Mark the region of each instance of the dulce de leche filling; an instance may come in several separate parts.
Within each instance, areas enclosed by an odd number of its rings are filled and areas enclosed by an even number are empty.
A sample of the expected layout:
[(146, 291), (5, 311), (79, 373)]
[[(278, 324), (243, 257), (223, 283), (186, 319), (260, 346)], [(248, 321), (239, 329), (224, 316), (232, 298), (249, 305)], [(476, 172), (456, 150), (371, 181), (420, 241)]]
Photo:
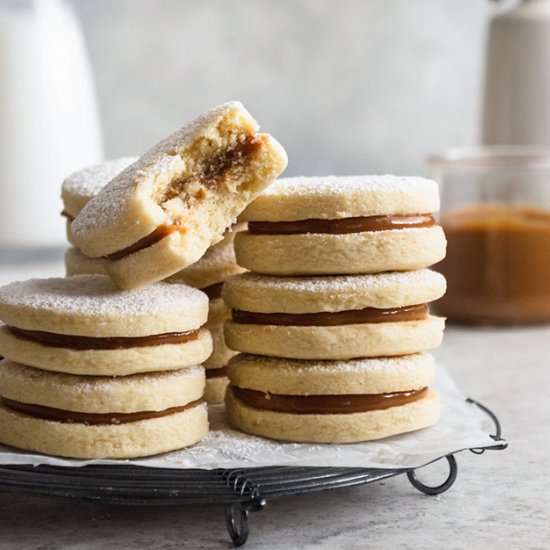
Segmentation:
[(409, 228), (420, 228), (431, 227), (435, 225), (435, 218), (430, 214), (414, 214), (414, 215), (374, 216), (337, 219), (310, 219), (294, 221), (268, 222), (248, 221), (248, 232), (255, 234), (294, 234), (317, 233), (340, 234), (394, 230)]
[(160, 411), (143, 411), (128, 413), (89, 413), (85, 412), (69, 411), (33, 404), (29, 404), (2, 398), (4, 405), (13, 410), (20, 413), (45, 420), (67, 423), (82, 423), (88, 425), (115, 425), (128, 423), (162, 417), (190, 409), (200, 404), (201, 400), (194, 401), (182, 406), (173, 407)]
[[(196, 201), (202, 201), (206, 196), (206, 189), (215, 187), (220, 179), (228, 179), (234, 174), (241, 174), (244, 165), (250, 157), (263, 147), (266, 137), (251, 135), (244, 136), (234, 145), (216, 154), (205, 163), (201, 170), (196, 173), (181, 178), (172, 182), (162, 198), (162, 202), (172, 200), (182, 193), (189, 181), (197, 182), (201, 184), (196, 194), (192, 199)], [(155, 244), (175, 231), (184, 232), (184, 228), (177, 223), (172, 224), (162, 224), (151, 233), (129, 246), (104, 257), (109, 260), (118, 260)]]
[(271, 394), (260, 391), (231, 386), (234, 395), (242, 402), (254, 408), (297, 414), (344, 414), (366, 412), (386, 409), (411, 403), (421, 399), (427, 395), (428, 388), (406, 391), (378, 394), (325, 395), (291, 395)]
[(289, 326), (332, 326), (352, 324), (393, 322), (422, 320), (427, 318), (429, 314), (428, 304), (415, 305), (388, 309), (366, 308), (362, 309), (336, 312), (326, 312), (295, 314), (279, 313), (259, 313), (232, 309), (232, 321), (243, 324), (276, 325)]
[(205, 371), (206, 379), (209, 379), (221, 377), (225, 377), (227, 376), (228, 368), (227, 366), (224, 367), (212, 369), (206, 369)]
[(221, 298), (222, 291), (224, 282), (220, 282), (200, 289), (202, 292), (206, 293), (210, 301), (211, 300)]
[(182, 332), (173, 332), (147, 336), (133, 337), (92, 337), (58, 334), (39, 331), (26, 330), (10, 326), (9, 328), (13, 334), (24, 339), (31, 340), (45, 346), (67, 348), (77, 350), (105, 350), (128, 349), (136, 347), (144, 347), (168, 344), (179, 344), (198, 339), (199, 333), (199, 329)]

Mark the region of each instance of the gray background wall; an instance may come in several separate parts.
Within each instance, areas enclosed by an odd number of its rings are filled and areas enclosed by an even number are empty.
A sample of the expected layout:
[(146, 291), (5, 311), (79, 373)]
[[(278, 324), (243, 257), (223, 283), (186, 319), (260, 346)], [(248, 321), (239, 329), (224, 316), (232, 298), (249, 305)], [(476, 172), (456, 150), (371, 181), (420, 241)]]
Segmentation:
[(485, 0), (73, 0), (88, 40), (104, 128), (107, 157), (140, 152), (202, 110), (229, 99), (241, 99), (265, 128), (284, 144), (291, 160), (286, 175), (340, 173), (426, 173), (425, 154), (448, 146), (475, 144), (478, 138), (478, 122), (486, 24), (493, 7)]

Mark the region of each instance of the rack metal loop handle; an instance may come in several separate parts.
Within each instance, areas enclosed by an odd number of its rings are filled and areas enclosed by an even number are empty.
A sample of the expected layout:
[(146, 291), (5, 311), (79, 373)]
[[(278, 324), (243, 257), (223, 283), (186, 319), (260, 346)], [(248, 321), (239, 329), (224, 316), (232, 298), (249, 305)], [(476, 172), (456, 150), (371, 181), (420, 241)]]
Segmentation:
[(245, 544), (249, 535), (249, 526), (248, 517), (249, 513), (248, 509), (243, 506), (241, 502), (233, 502), (225, 505), (225, 519), (228, 532), (235, 547), (239, 547)]
[(458, 469), (455, 457), (452, 454), (445, 457), (449, 465), (449, 473), (447, 479), (440, 485), (433, 487), (428, 486), (421, 482), (417, 479), (415, 470), (411, 470), (407, 472), (407, 476), (411, 484), (418, 490), (429, 495), (437, 495), (442, 493), (449, 489), (454, 483), (457, 477), (457, 471)]

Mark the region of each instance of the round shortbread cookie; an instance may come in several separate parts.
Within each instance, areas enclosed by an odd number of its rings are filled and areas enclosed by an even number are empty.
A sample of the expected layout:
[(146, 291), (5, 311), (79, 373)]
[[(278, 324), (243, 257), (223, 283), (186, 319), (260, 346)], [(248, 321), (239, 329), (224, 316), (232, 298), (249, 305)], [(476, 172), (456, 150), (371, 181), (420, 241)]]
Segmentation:
[(295, 326), (247, 324), (228, 321), (225, 326), (225, 342), (232, 350), (258, 355), (299, 359), (317, 359), (334, 360), (367, 357), (376, 357), (395, 356), (416, 353), (436, 348), (441, 344), (444, 326), (444, 318), (429, 316), (424, 320), (353, 324), (330, 326)]
[(146, 411), (162, 411), (175, 407), (179, 407), (200, 399), (203, 395), (205, 384), (204, 368), (197, 366), (166, 372), (113, 377), (101, 376), (79, 376), (41, 370), (4, 360), (0, 362), (0, 396), (21, 403), (38, 405), (62, 410), (92, 413), (130, 413)]
[(41, 453), (83, 459), (134, 458), (172, 451), (195, 444), (206, 436), (208, 429), (207, 408), (205, 403), (201, 403), (191, 408), (165, 416), (115, 425), (87, 425), (83, 423), (69, 423), (45, 420), (13, 411), (0, 402), (0, 442), (16, 447)]
[(9, 325), (22, 329), (77, 336), (102, 337), (135, 337), (187, 331), (197, 329), (206, 322), (208, 313), (208, 297), (198, 290), (187, 286), (162, 283), (129, 291), (119, 291), (107, 277), (98, 275), (80, 275), (66, 278), (34, 279), (13, 283), (0, 287), (0, 320)]
[(75, 172), (70, 175), (63, 181), (62, 186), (61, 195), (64, 206), (64, 212), (73, 218), (77, 216), (84, 206), (94, 197), (98, 194), (105, 185), (129, 166), (139, 159), (136, 157), (124, 157), (116, 159), (109, 160), (97, 165), (91, 166)]
[(353, 176), (299, 177), (280, 178), (248, 206), (242, 216), (244, 221), (296, 221), (308, 219), (338, 219), (384, 215), (405, 215), (437, 212), (440, 206), (438, 187), (435, 181), (417, 177), (405, 177), (390, 175), (363, 175)]
[(440, 405), (438, 394), (430, 390), (424, 398), (405, 405), (367, 412), (343, 414), (293, 414), (250, 407), (235, 397), (230, 385), (227, 391), (225, 401), (228, 420), (234, 427), (251, 434), (284, 441), (326, 443), (347, 443), (379, 439), (428, 427), (436, 423), (439, 417)]
[(220, 243), (209, 249), (203, 257), (195, 263), (178, 272), (167, 279), (166, 282), (183, 283), (198, 288), (205, 288), (209, 286), (223, 282), (227, 277), (244, 272), (245, 269), (237, 265), (233, 245), (233, 240), (235, 233), (231, 233), (233, 237), (227, 244)]
[(236, 352), (228, 348), (225, 343), (223, 327), (218, 327), (210, 330), (213, 342), (213, 350), (211, 355), (203, 363), (206, 370), (226, 367), (229, 361), (236, 353)]
[[(229, 244), (223, 241), (212, 247), (207, 252), (203, 257), (195, 263), (167, 278), (164, 282), (169, 283), (185, 284), (200, 289), (223, 282), (227, 277), (237, 274), (244, 273), (245, 269), (237, 265), (231, 239)], [(89, 258), (76, 248), (71, 246), (65, 253), (65, 266), (67, 275), (98, 274), (107, 275), (109, 261), (103, 258)]]
[(362, 359), (346, 361), (303, 361), (243, 354), (236, 355), (229, 363), (228, 376), (232, 385), (273, 394), (294, 395), (379, 394), (423, 389), (432, 385), (435, 375), (435, 361), (432, 355), (422, 353), (397, 357)]
[(313, 233), (297, 234), (255, 234), (245, 231), (236, 235), (234, 245), (238, 264), (251, 271), (282, 276), (297, 275), (352, 274), (415, 270), (433, 265), (445, 257), (446, 243), (444, 232), (440, 226), (339, 234)]
[(224, 402), (225, 394), (229, 381), (227, 377), (223, 376), (219, 377), (209, 378), (206, 381), (206, 385), (205, 392), (204, 396), (207, 403), (212, 405), (215, 404), (219, 404)]
[(107, 275), (107, 260), (103, 258), (89, 258), (80, 252), (80, 250), (74, 247), (71, 247), (66, 250), (64, 257), (65, 268), (67, 276), (82, 275)]
[[(89, 257), (116, 256), (108, 265), (109, 274), (122, 288), (131, 288), (166, 278), (201, 258), (207, 249), (221, 240), (225, 231), (250, 202), (286, 168), (287, 158), (281, 146), (269, 134), (259, 134), (257, 123), (239, 102), (229, 102), (208, 111), (152, 148), (102, 189), (99, 194), (86, 204), (71, 226), (74, 243)], [(148, 239), (165, 234), (166, 228), (169, 234), (154, 244)]]
[(62, 347), (48, 346), (16, 335), (6, 326), (0, 326), (0, 355), (15, 362), (45, 370), (84, 375), (113, 376), (122, 376), (139, 373), (174, 370), (203, 363), (212, 353), (212, 340), (208, 330), (200, 328), (197, 338), (183, 343), (165, 344), (117, 349), (93, 349), (79, 350)]
[(247, 273), (229, 278), (224, 284), (223, 293), (224, 300), (232, 308), (247, 311), (266, 313), (307, 313), (354, 310), (368, 307), (384, 309), (427, 303), (440, 298), (446, 291), (446, 281), (442, 275), (434, 271), (424, 269), (419, 271), (386, 273), (350, 276), (298, 277), (283, 278)]

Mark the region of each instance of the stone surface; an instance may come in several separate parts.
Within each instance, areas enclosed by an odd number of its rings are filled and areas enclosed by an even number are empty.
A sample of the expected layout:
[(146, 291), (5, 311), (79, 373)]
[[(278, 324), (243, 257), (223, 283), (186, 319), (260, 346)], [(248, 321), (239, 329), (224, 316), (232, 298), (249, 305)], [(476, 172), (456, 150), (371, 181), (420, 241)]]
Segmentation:
[[(464, 392), (490, 407), (501, 419), (504, 435), (511, 446), (504, 452), (486, 452), (482, 457), (465, 452), (458, 455), (459, 474), (455, 485), (446, 493), (437, 497), (425, 496), (412, 488), (404, 476), (371, 485), (271, 502), (264, 511), (251, 515), (251, 535), (246, 548), (279, 548), (371, 550), (392, 548), (499, 549), (544, 550), (550, 539), (550, 472), (548, 468), (550, 411), (547, 389), (550, 385), (550, 326), (510, 329), (464, 328), (451, 326), (437, 355), (441, 363), (445, 363)], [(0, 514), (2, 525), (0, 550), (52, 550), (131, 549), (230, 548), (221, 506), (193, 507), (141, 508), (106, 506), (100, 504), (0, 493)], [(445, 475), (445, 467), (434, 465), (418, 476), (433, 485)], [(11, 279), (25, 275), (12, 270), (8, 273)], [(58, 270), (55, 265), (43, 267), (44, 272)], [(0, 283), (8, 276), (1, 272)]]

